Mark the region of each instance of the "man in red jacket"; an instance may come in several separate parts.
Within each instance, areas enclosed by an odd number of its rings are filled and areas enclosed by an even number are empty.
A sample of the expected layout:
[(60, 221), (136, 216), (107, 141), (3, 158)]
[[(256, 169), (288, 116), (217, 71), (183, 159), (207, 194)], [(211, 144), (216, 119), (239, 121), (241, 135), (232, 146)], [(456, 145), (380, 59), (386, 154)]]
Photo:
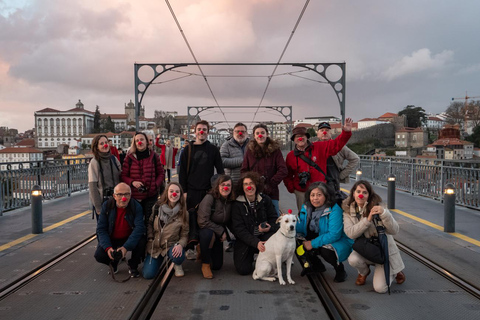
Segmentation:
[[(327, 172), (327, 158), (338, 153), (348, 141), (351, 136), (352, 118), (347, 118), (341, 134), (336, 139), (327, 141), (319, 141), (312, 143), (308, 140), (310, 136), (304, 127), (297, 127), (293, 130), (291, 139), (295, 144), (295, 148), (286, 156), (286, 165), (288, 170), (288, 174), (284, 181), (285, 186), (290, 193), (295, 193), (298, 211), (300, 210), (305, 200), (305, 192), (308, 186), (313, 182), (319, 181), (326, 182), (326, 176), (320, 171)], [(314, 162), (315, 166), (311, 166)]]

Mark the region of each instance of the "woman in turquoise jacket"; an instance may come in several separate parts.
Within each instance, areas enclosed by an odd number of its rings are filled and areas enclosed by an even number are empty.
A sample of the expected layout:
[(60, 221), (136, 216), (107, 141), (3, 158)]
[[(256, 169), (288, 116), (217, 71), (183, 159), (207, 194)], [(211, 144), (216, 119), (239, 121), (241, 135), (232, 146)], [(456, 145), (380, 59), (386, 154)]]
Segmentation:
[(342, 282), (346, 280), (347, 276), (342, 262), (346, 260), (351, 253), (353, 241), (346, 236), (343, 229), (343, 211), (335, 202), (334, 191), (323, 182), (317, 182), (310, 184), (305, 195), (305, 203), (300, 211), (296, 227), (297, 235), (304, 236), (303, 246), (306, 251), (307, 256), (307, 260), (311, 262), (314, 271), (323, 272), (327, 270), (318, 256), (320, 256), (327, 262), (333, 266), (336, 272), (334, 282)]

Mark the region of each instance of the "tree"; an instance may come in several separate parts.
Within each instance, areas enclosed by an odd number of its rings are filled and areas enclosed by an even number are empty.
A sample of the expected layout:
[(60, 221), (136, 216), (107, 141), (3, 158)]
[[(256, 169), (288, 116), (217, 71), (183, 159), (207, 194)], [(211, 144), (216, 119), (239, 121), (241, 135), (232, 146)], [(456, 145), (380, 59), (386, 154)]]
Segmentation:
[(97, 104), (96, 109), (94, 116), (93, 133), (100, 133), (101, 131), (101, 123), (100, 119), (101, 117), (99, 107)]
[(464, 119), (464, 114), (465, 116), (464, 110), (465, 104), (457, 101), (455, 101), (450, 103), (450, 105), (445, 112), (447, 115), (447, 120), (446, 118), (447, 123), (452, 124), (458, 123), (459, 124), (463, 125)]
[(473, 142), (475, 147), (479, 147), (480, 145), (480, 126), (476, 126), (473, 131), (473, 132), (470, 136), (466, 137), (466, 140), (472, 142)]
[(110, 116), (109, 115), (104, 124), (103, 131), (104, 132), (111, 132), (115, 133), (115, 125)]
[(317, 135), (317, 134), (313, 128), (308, 128), (307, 131), (307, 133), (309, 133), (311, 138), (316, 137)]
[(420, 107), (416, 107), (413, 105), (407, 105), (405, 108), (398, 113), (399, 116), (404, 115), (406, 116), (407, 120), (407, 127), (415, 128), (420, 127), (423, 125), (421, 124), (426, 124), (427, 118), (427, 116), (424, 109)]

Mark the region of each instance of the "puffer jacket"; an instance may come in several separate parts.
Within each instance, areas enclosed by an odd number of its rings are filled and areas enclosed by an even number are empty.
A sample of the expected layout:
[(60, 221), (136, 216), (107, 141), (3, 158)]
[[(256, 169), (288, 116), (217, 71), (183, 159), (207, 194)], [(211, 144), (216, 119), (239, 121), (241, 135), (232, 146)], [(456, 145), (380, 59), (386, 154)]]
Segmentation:
[(241, 173), (240, 171), (243, 163), (244, 155), (249, 139), (247, 138), (243, 145), (243, 148), (238, 144), (234, 138), (230, 138), (229, 140), (225, 141), (222, 145), (220, 149), (220, 153), (222, 160), (223, 166), (226, 174), (231, 176), (234, 186), (240, 178)]
[[(104, 250), (112, 246), (111, 237), (113, 233), (117, 214), (117, 207), (114, 199), (113, 198), (103, 203), (101, 213), (98, 219), (96, 232), (99, 244)], [(143, 210), (140, 204), (136, 200), (131, 199), (126, 209), (126, 213), (124, 217), (132, 231), (126, 242), (122, 246), (131, 252), (137, 245), (139, 241), (145, 232), (145, 228)]]
[[(299, 151), (295, 149), (289, 152), (286, 158), (286, 164), (288, 171), (288, 173), (284, 180), (284, 184), (289, 192), (292, 193), (296, 190), (301, 192), (305, 192), (309, 185), (314, 182), (320, 181), (325, 182), (326, 180), (323, 174), (308, 164), (298, 156), (295, 154)], [(310, 144), (304, 153), (306, 157), (312, 159), (326, 174), (327, 168), (327, 163), (328, 157), (333, 156), (339, 152), (345, 145), (351, 136), (351, 132), (343, 131), (337, 138), (326, 141), (318, 141)], [(310, 172), (310, 178), (307, 182), (306, 187), (302, 188), (299, 184), (300, 180), (298, 175), (303, 172)]]
[[(363, 234), (367, 238), (378, 235), (373, 221), (368, 221), (368, 218), (362, 216), (362, 210), (359, 214), (361, 218), (357, 219), (356, 207), (356, 203), (352, 202), (350, 206), (347, 204), (350, 198), (348, 198), (343, 202), (344, 232), (348, 237), (354, 240)], [(399, 233), (399, 226), (388, 209), (383, 206), (384, 211), (379, 216), (381, 220), (380, 224), (384, 226), (388, 241), (389, 258), (390, 268), (390, 274), (396, 274), (404, 269), (405, 267), (398, 248), (392, 235)], [(364, 207), (366, 209), (367, 202)]]
[[(204, 228), (213, 230), (219, 239), (226, 230), (224, 227), (230, 225), (231, 219), (231, 202), (223, 198), (215, 199), (212, 194), (207, 194), (203, 199), (200, 204), (197, 211), (197, 221), (200, 228)], [(214, 208), (212, 211), (212, 206)]]
[(258, 244), (260, 241), (258, 237), (254, 236), (254, 229), (262, 222), (267, 222), (271, 226), (270, 233), (273, 233), (277, 231), (279, 227), (276, 221), (278, 217), (274, 206), (271, 200), (268, 196), (259, 194), (257, 197), (257, 209), (256, 207), (257, 220), (253, 214), (250, 214), (249, 205), (244, 196), (242, 195), (238, 197), (232, 206), (232, 230), (237, 240), (242, 242), (248, 246), (257, 248)]
[[(343, 230), (343, 210), (336, 204), (331, 208), (326, 208), (319, 220), (319, 235), (314, 239), (311, 242), (313, 248), (319, 248), (326, 245), (331, 245), (335, 250), (339, 262), (342, 262), (346, 260), (352, 251), (353, 240), (349, 239), (345, 234)], [(311, 220), (313, 208), (304, 204), (299, 214), (296, 226), (296, 230), (297, 234), (301, 234), (305, 237)]]
[[(359, 156), (351, 150), (345, 145), (337, 154), (332, 157), (336, 165), (339, 170), (339, 183), (349, 183), (350, 179), (349, 175), (357, 166), (360, 160)], [(347, 160), (347, 164), (345, 167), (344, 164), (345, 160)]]
[(162, 228), (160, 222), (159, 216), (163, 214), (161, 206), (159, 207), (156, 206), (152, 210), (157, 211), (150, 215), (150, 216), (147, 228), (147, 238), (148, 240), (146, 248), (148, 253), (154, 258), (158, 258), (160, 255), (165, 256), (169, 248), (178, 243), (184, 248), (186, 247), (188, 240), (189, 225), (188, 220), (188, 213), (187, 216), (186, 224), (183, 224), (183, 219), (180, 215), (182, 211), (181, 209), (178, 214), (171, 218)]
[(273, 200), (279, 200), (279, 190), (278, 186), (286, 176), (288, 171), (282, 154), (280, 149), (275, 149), (270, 156), (259, 158), (255, 158), (251, 148), (252, 142), (250, 142), (245, 153), (244, 159), (242, 164), (241, 173), (244, 173), (250, 171), (254, 171), (260, 174), (260, 176), (264, 177), (265, 188), (263, 192)]
[[(122, 181), (129, 185), (132, 191), (132, 197), (137, 200), (141, 200), (155, 196), (157, 196), (164, 181), (165, 177), (164, 169), (161, 164), (159, 155), (156, 153), (150, 150), (150, 154), (148, 158), (143, 159), (139, 161), (134, 153), (129, 153), (125, 159), (123, 164), (121, 177)], [(148, 188), (147, 192), (140, 193), (137, 188), (133, 187), (132, 182), (140, 181)]]

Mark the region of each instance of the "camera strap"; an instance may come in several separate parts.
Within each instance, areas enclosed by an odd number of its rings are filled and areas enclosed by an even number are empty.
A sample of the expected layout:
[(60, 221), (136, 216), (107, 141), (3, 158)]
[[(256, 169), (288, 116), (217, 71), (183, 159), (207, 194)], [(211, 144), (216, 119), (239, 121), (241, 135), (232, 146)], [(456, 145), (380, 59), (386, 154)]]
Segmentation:
[(321, 173), (325, 177), (326, 181), (329, 181), (330, 178), (328, 177), (327, 176), (325, 172), (312, 160), (309, 158), (307, 158), (303, 153), (298, 156), (298, 157)]
[[(128, 276), (129, 277), (119, 280), (120, 279), (116, 279), (114, 270), (112, 264), (113, 263), (109, 263), (110, 273), (111, 274), (114, 281), (121, 283), (127, 282), (131, 277), (129, 273)], [(118, 269), (118, 266), (117, 267)]]

